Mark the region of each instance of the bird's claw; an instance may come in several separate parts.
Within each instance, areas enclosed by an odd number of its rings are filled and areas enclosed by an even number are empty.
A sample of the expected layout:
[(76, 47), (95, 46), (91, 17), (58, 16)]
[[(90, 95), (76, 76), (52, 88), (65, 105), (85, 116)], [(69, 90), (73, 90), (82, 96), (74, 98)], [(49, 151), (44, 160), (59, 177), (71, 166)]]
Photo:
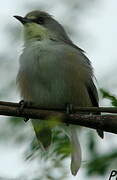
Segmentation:
[(72, 114), (73, 112), (73, 104), (67, 104), (66, 107), (66, 113), (68, 114)]
[(22, 99), (19, 103), (20, 108), (19, 106), (21, 112), (23, 109), (27, 104), (28, 103), (23, 100)]
[[(19, 112), (22, 112), (24, 108), (25, 107), (26, 107), (31, 103), (26, 102), (28, 101), (21, 100), (19, 103)], [(27, 117), (25, 117), (24, 120), (26, 122), (30, 119)]]
[[(67, 104), (66, 107), (66, 114), (68, 115), (73, 113), (73, 104)], [(70, 124), (66, 123), (67, 126), (70, 126), (68, 125)]]

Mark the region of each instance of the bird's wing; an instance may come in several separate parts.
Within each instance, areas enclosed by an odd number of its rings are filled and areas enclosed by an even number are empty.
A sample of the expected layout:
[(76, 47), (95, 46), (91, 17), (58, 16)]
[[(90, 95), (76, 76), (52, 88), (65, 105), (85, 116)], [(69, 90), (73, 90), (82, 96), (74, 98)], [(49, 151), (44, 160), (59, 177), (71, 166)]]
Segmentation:
[[(90, 82), (88, 82), (87, 86), (87, 90), (93, 106), (95, 107), (99, 107), (99, 102), (98, 104), (99, 100), (97, 90), (92, 78), (91, 76), (91, 78)], [(86, 63), (89, 67), (92, 72), (92, 76), (93, 76), (93, 68), (92, 68), (90, 60), (85, 56), (85, 51), (80, 48), (74, 44), (71, 40), (68, 40), (67, 43), (71, 46), (76, 49), (81, 53), (84, 58)], [(102, 139), (104, 136), (104, 134), (102, 130), (97, 129), (98, 136), (99, 135)], [(100, 114), (99, 112), (95, 114)]]
[[(90, 98), (93, 106), (95, 107), (99, 107), (99, 103), (98, 102), (99, 100), (97, 90), (95, 85), (92, 79), (91, 78), (90, 84), (87, 85), (87, 90)], [(102, 139), (104, 136), (104, 134), (102, 130), (97, 129), (98, 136), (99, 135)], [(100, 114), (100, 112), (95, 113), (98, 114)]]
[(90, 84), (87, 85), (87, 90), (89, 94), (92, 104), (94, 107), (98, 107), (100, 105), (98, 104), (99, 100), (97, 90), (95, 85), (92, 79), (90, 80)]

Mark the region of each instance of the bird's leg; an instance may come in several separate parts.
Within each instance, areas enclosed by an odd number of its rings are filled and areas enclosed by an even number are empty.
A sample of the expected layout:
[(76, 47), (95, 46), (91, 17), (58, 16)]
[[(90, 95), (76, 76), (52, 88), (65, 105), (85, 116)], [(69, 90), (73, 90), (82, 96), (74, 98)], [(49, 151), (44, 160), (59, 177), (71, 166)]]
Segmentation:
[[(66, 114), (68, 114), (68, 115), (73, 113), (73, 104), (71, 104), (67, 103), (66, 106)], [(70, 126), (68, 125), (70, 124), (66, 123), (67, 126)]]
[[(19, 107), (20, 105), (19, 110), (21, 112), (22, 112), (24, 108), (29, 106), (33, 103), (23, 100), (22, 99), (19, 103)], [(25, 117), (24, 120), (26, 122), (30, 119), (27, 117)]]
[(66, 109), (66, 113), (68, 114), (72, 114), (73, 112), (73, 104), (68, 104), (67, 102)]

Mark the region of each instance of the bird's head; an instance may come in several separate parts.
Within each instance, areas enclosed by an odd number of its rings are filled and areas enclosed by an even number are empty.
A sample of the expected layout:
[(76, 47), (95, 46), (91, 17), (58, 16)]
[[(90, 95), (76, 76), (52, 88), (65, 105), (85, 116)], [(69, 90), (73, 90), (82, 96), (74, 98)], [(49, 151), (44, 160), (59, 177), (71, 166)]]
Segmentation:
[(49, 39), (50, 38), (60, 40), (69, 39), (66, 33), (63, 28), (52, 16), (45, 12), (41, 11), (31, 11), (33, 12), (29, 12), (25, 17), (19, 16), (13, 16), (17, 19), (23, 24), (24, 28), (24, 36), (25, 40), (37, 40), (37, 39), (41, 41), (41, 40), (45, 39)]

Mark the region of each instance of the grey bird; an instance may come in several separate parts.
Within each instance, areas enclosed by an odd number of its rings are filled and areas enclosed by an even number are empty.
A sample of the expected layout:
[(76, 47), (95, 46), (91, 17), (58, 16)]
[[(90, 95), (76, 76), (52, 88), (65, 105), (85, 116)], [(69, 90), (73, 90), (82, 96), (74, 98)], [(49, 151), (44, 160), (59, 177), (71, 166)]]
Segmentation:
[[(18, 74), (17, 81), (21, 96), (25, 102), (31, 102), (34, 104), (47, 107), (56, 107), (65, 108), (67, 104), (71, 104), (74, 106), (87, 107), (91, 107), (93, 106), (98, 107), (98, 97), (97, 90), (94, 84), (93, 79), (94, 75), (90, 60), (86, 57), (84, 51), (74, 44), (69, 38), (61, 24), (58, 23), (52, 16), (45, 12), (41, 11), (33, 11), (28, 13), (25, 17), (17, 16), (13, 16), (16, 18), (23, 24), (24, 28), (24, 48), (22, 53), (20, 57), (20, 65)], [(77, 134), (77, 127), (70, 125), (66, 126), (72, 147), (71, 158), (71, 171), (73, 175), (76, 175), (78, 170), (81, 165), (81, 150)], [(50, 146), (52, 133), (51, 128), (45, 121), (32, 120), (32, 122), (38, 141), (43, 149), (46, 149)], [(101, 130), (97, 130), (99, 136), (103, 138), (103, 133)]]

